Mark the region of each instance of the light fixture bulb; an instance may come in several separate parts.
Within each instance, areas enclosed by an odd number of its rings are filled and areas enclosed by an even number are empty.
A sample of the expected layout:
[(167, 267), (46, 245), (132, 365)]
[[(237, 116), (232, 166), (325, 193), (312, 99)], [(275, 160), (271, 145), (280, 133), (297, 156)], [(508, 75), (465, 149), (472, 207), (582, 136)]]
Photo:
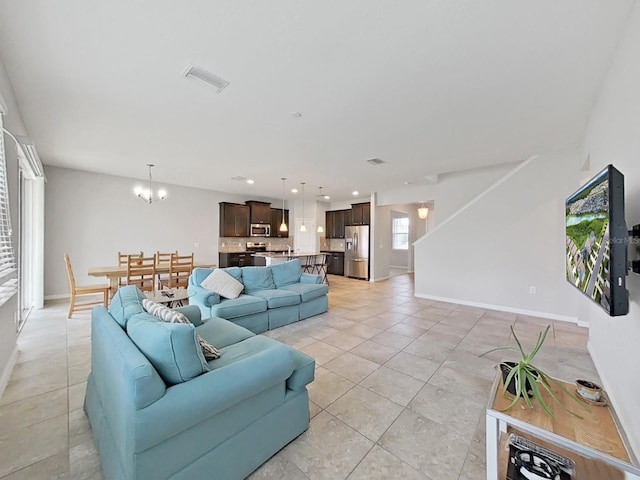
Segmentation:
[(317, 228), (317, 233), (324, 233), (324, 230), (322, 226), (320, 224)]
[(418, 217), (423, 220), (426, 219), (427, 219), (429, 211), (429, 210), (423, 202), (420, 207), (418, 209)]
[(286, 222), (285, 224), (284, 210), (284, 206), (285, 200), (284, 196), (285, 190), (285, 183), (286, 177), (281, 177), (282, 183), (282, 221), (280, 225), (279, 230), (281, 232), (288, 232), (288, 228)]
[(307, 230), (305, 224), (303, 223), (300, 228), (301, 233), (302, 232), (306, 232)]

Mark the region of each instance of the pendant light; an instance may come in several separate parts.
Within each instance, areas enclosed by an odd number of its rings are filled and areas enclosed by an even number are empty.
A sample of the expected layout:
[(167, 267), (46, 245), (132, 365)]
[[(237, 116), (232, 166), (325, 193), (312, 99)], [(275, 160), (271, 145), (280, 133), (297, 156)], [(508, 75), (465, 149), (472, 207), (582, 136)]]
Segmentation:
[(163, 189), (159, 189), (155, 194), (152, 188), (152, 178), (151, 169), (156, 165), (152, 164), (147, 164), (149, 172), (148, 175), (148, 185), (146, 189), (140, 186), (136, 186), (134, 190), (135, 195), (142, 199), (144, 201), (149, 204), (153, 203), (155, 201), (163, 200), (166, 196), (167, 192)]
[(428, 216), (429, 210), (426, 206), (424, 202), (422, 202), (420, 207), (418, 209), (418, 214), (419, 218), (423, 220), (427, 218)]
[[(317, 228), (317, 233), (324, 233), (324, 229), (322, 225), (320, 223)], [(322, 186), (319, 187), (319, 193), (317, 197), (319, 198), (323, 198), (322, 191)]]
[(300, 229), (301, 232), (306, 232), (307, 230), (304, 222), (305, 208), (305, 201), (304, 196), (305, 182), (301, 182), (302, 188), (302, 223)]
[(281, 177), (282, 183), (282, 223), (280, 224), (279, 231), (282, 232), (287, 232), (288, 230), (287, 224), (285, 223), (284, 204), (285, 198), (284, 200), (285, 184), (286, 177)]

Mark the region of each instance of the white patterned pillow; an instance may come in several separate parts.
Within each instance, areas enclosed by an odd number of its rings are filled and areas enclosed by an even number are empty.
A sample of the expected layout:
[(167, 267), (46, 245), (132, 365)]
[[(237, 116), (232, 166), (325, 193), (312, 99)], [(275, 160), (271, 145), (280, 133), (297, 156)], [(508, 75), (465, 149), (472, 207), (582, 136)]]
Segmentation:
[(215, 269), (201, 282), (201, 287), (214, 292), (225, 298), (234, 299), (238, 297), (244, 288), (244, 285), (226, 272), (220, 269)]
[[(142, 307), (150, 314), (168, 323), (191, 323), (185, 315), (178, 311), (169, 308), (163, 305), (154, 302), (148, 299), (142, 299)], [(212, 345), (199, 335), (197, 335), (197, 338), (206, 360), (214, 360), (220, 358), (220, 353), (215, 346)]]

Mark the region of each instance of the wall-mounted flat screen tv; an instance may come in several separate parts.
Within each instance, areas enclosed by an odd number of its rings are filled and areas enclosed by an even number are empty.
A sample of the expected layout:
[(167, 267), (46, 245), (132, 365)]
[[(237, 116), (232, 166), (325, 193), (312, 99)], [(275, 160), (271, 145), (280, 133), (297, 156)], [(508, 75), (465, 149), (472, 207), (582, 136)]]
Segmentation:
[(624, 175), (610, 164), (566, 200), (566, 276), (568, 281), (593, 301), (597, 303), (611, 316), (626, 315), (629, 310), (629, 296), (626, 286), (628, 233), (625, 221), (624, 200)]

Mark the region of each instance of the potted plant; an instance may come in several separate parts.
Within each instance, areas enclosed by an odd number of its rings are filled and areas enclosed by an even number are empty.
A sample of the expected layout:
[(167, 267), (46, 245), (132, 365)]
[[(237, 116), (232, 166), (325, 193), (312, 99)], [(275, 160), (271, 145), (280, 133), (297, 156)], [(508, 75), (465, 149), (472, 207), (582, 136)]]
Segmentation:
[(503, 375), (503, 385), (502, 392), (503, 396), (508, 390), (514, 397), (513, 401), (503, 411), (508, 410), (517, 404), (521, 397), (529, 408), (533, 408), (531, 398), (537, 401), (543, 409), (551, 418), (556, 419), (542, 395), (542, 390), (546, 390), (553, 400), (574, 416), (581, 418), (578, 414), (566, 408), (557, 398), (554, 394), (551, 387), (552, 382), (559, 387), (587, 411), (587, 407), (583, 404), (560, 383), (555, 381), (531, 363), (541, 348), (550, 328), (550, 324), (544, 331), (538, 334), (538, 338), (531, 352), (526, 354), (520, 341), (516, 335), (512, 325), (511, 332), (518, 347), (501, 347), (490, 350), (481, 355), (481, 357), (497, 350), (510, 350), (518, 352), (521, 357), (519, 361), (515, 362), (504, 361), (499, 364)]

